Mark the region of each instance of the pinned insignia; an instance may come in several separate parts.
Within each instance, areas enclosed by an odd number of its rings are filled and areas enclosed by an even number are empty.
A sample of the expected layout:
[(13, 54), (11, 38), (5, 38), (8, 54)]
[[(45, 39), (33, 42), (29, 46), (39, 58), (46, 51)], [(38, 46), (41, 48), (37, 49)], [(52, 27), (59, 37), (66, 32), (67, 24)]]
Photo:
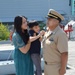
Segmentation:
[(54, 41), (54, 39), (52, 38), (50, 38), (49, 41)]

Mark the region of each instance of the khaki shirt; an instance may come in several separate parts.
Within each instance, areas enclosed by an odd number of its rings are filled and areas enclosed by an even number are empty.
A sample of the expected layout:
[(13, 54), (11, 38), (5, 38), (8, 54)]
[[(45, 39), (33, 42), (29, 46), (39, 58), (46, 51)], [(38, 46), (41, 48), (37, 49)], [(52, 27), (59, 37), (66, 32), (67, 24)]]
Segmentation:
[(50, 63), (50, 62), (53, 63), (51, 62), (55, 63), (53, 62), (59, 62), (57, 63), (61, 62), (61, 53), (66, 52), (68, 52), (68, 39), (66, 33), (58, 26), (57, 26), (54, 31), (51, 32), (51, 31), (46, 32), (44, 36), (43, 45), (43, 52), (44, 60)]

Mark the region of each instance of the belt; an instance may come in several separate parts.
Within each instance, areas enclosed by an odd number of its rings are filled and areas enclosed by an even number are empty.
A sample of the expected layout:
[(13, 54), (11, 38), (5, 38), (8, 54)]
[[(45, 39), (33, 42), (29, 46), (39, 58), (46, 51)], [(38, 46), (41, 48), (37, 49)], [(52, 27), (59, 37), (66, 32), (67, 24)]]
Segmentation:
[(48, 65), (57, 64), (61, 62), (50, 62), (44, 61), (46, 65)]

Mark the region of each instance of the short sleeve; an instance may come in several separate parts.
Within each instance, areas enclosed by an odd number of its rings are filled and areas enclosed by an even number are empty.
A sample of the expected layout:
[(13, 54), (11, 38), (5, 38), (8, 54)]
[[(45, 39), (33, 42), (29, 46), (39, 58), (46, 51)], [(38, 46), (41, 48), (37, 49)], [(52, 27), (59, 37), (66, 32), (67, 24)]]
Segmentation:
[(33, 36), (34, 35), (34, 31), (30, 30), (29, 32), (29, 36)]
[(13, 34), (13, 43), (16, 48), (20, 48), (24, 46), (25, 46), (25, 44), (19, 34), (17, 33), (18, 34)]
[(68, 52), (68, 38), (66, 34), (65, 33), (61, 33), (58, 38), (58, 40), (57, 47), (60, 53), (67, 52)]

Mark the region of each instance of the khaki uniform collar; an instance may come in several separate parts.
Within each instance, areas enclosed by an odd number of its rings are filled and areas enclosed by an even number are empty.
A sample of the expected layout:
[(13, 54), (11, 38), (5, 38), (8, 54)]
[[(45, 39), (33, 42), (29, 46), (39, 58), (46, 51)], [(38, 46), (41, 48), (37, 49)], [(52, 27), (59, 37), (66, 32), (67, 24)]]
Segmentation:
[(45, 38), (47, 38), (52, 35), (53, 35), (58, 31), (60, 27), (58, 26), (52, 31), (49, 30), (45, 36), (47, 37)]
[(58, 31), (60, 27), (58, 26), (51, 32), (54, 34)]

